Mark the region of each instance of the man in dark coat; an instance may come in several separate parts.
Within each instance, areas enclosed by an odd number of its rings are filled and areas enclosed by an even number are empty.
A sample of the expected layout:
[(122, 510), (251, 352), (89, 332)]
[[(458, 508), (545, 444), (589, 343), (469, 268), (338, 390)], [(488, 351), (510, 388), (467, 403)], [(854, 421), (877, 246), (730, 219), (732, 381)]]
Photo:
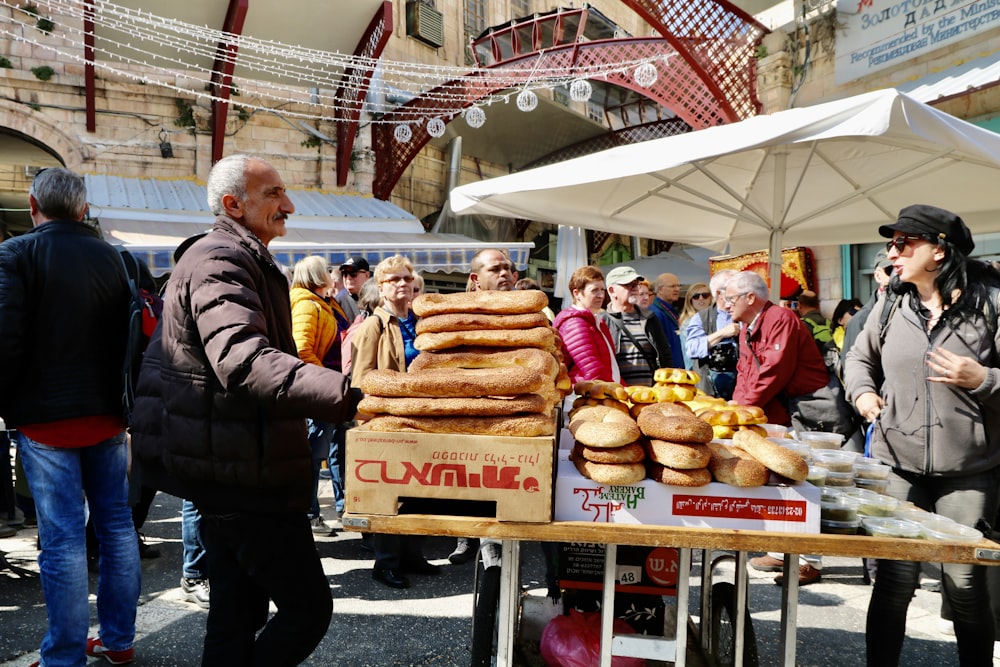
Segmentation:
[[(87, 655), (104, 657), (118, 665), (133, 661), (136, 610), (141, 578), (136, 535), (128, 503), (127, 454), (123, 404), (124, 375), (130, 296), (124, 263), (117, 250), (101, 239), (96, 229), (83, 221), (87, 208), (84, 180), (66, 168), (42, 170), (35, 178), (28, 196), (34, 229), (0, 245), (0, 412), (9, 428), (17, 428), (19, 453), (36, 508), (41, 552), (38, 558), (49, 626), (41, 645), (41, 662), (48, 664), (84, 664)], [(87, 639), (89, 620), (84, 496), (89, 506), (98, 542), (100, 585), (96, 593), (101, 636)]]
[[(307, 658), (325, 634), (332, 614), (332, 601), (306, 514), (311, 492), (311, 453), (307, 441), (306, 416), (337, 423), (349, 420), (355, 403), (346, 399), (346, 379), (340, 373), (299, 360), (292, 334), (288, 283), (266, 246), (285, 232), (285, 220), (294, 210), (278, 171), (259, 158), (236, 154), (215, 164), (207, 183), (209, 205), (217, 217), (213, 229), (189, 248), (176, 266), (167, 287), (159, 340), (155, 336), (142, 369), (133, 426), (136, 454), (146, 465), (145, 470), (166, 491), (192, 501), (202, 514), (202, 529), (212, 576), (212, 588), (202, 665), (262, 664), (295, 666)], [(278, 612), (268, 621), (269, 600), (274, 602)]]

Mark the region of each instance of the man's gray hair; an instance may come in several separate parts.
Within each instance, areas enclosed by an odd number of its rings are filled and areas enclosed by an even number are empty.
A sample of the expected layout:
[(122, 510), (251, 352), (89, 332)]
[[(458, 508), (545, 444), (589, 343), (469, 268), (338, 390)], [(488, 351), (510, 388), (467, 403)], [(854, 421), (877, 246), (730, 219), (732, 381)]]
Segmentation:
[(709, 285), (712, 296), (713, 299), (717, 297), (718, 293), (724, 291), (727, 283), (732, 277), (736, 275), (737, 271), (730, 269), (723, 269), (714, 274), (711, 278)]
[(731, 285), (740, 293), (754, 293), (760, 300), (767, 300), (769, 297), (769, 290), (765, 279), (757, 273), (752, 271), (744, 271), (735, 274), (726, 284), (727, 289)]
[(211, 212), (215, 215), (221, 215), (225, 213), (225, 208), (222, 203), (223, 197), (228, 194), (241, 201), (246, 201), (246, 185), (247, 181), (246, 170), (247, 163), (252, 160), (260, 160), (254, 156), (245, 154), (237, 154), (223, 158), (213, 166), (209, 174), (207, 184), (207, 201)]
[(36, 174), (28, 193), (33, 196), (41, 213), (51, 220), (69, 220), (78, 221), (83, 219), (87, 206), (86, 186), (82, 177), (65, 168), (47, 168)]

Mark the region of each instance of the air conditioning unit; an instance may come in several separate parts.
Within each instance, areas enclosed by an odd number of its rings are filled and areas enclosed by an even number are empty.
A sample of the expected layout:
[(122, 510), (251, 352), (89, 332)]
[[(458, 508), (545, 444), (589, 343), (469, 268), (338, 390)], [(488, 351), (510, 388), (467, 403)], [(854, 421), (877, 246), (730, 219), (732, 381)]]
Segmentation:
[(444, 43), (444, 27), (443, 14), (435, 9), (421, 2), (409, 2), (406, 7), (407, 35), (419, 40), (433, 47), (441, 47)]

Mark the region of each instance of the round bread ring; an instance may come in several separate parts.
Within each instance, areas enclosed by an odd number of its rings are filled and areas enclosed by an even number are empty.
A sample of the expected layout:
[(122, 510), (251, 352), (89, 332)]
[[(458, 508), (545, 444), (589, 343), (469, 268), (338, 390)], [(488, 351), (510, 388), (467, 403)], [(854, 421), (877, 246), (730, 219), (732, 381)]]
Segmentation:
[(548, 353), (541, 349), (530, 347), (509, 349), (467, 346), (440, 352), (421, 352), (408, 367), (408, 372), (436, 368), (464, 368), (471, 369), (486, 368), (501, 369), (513, 366), (523, 366), (537, 370), (552, 378), (556, 378), (560, 372), (558, 362)]
[(506, 315), (538, 312), (548, 305), (548, 296), (540, 290), (519, 290), (517, 291), (483, 291), (452, 293), (448, 294), (426, 293), (419, 296), (411, 303), (411, 308), (418, 317), (426, 317), (449, 313), (482, 313)]
[(708, 485), (712, 480), (712, 476), (707, 468), (688, 470), (681, 470), (669, 468), (647, 460), (647, 476), (651, 479), (665, 484), (686, 487), (698, 487)]
[(425, 333), (417, 335), (414, 341), (414, 347), (421, 351), (432, 351), (445, 350), (466, 345), (473, 345), (500, 348), (509, 348), (532, 347), (547, 350), (554, 346), (554, 338), (551, 327), (541, 326), (528, 329), (480, 330), (453, 331), (434, 333)]
[(571, 421), (576, 415), (578, 410), (587, 407), (607, 407), (629, 415), (629, 407), (623, 403), (613, 399), (595, 399), (587, 397), (578, 397), (573, 403), (569, 415)]
[(511, 315), (463, 313), (451, 313), (431, 316), (419, 319), (416, 325), (416, 334), (487, 329), (501, 330), (514, 329), (525, 329), (548, 325), (548, 320), (543, 312), (528, 313)]
[(571, 421), (569, 427), (570, 432), (576, 440), (589, 447), (602, 448), (609, 448), (620, 447), (634, 442), (642, 436), (636, 423), (627, 415), (606, 407), (608, 411), (605, 420), (585, 419), (577, 418)]
[(501, 374), (492, 369), (425, 369), (420, 371), (402, 372), (389, 369), (377, 369), (366, 373), (361, 383), (362, 391), (367, 395), (390, 397), (456, 397), (509, 396), (539, 392), (547, 386), (551, 388), (551, 380), (542, 373), (524, 366), (507, 368)]
[(370, 414), (391, 414), (399, 416), (496, 416), (514, 415), (520, 413), (536, 413), (547, 414), (553, 405), (544, 397), (537, 394), (524, 394), (510, 398), (418, 398), (414, 397), (394, 398), (367, 396), (362, 399), (358, 406), (358, 412)]
[(648, 458), (660, 464), (671, 468), (687, 470), (691, 469), (704, 468), (708, 465), (711, 458), (711, 452), (707, 446), (703, 444), (677, 443), (650, 438), (648, 448)]
[(574, 411), (570, 423), (580, 420), (586, 420), (610, 423), (615, 422), (625, 423), (634, 421), (627, 412), (607, 405), (596, 405), (592, 406), (588, 405), (580, 408)]
[(642, 433), (649, 437), (673, 442), (706, 443), (712, 440), (714, 436), (711, 425), (696, 417), (686, 416), (669, 416), (658, 410), (648, 408), (640, 412), (637, 422)]
[(733, 437), (733, 443), (744, 450), (770, 470), (780, 475), (796, 481), (804, 481), (808, 473), (808, 465), (802, 456), (782, 446), (768, 440), (764, 437), (752, 431), (745, 430), (736, 432)]
[(637, 403), (632, 406), (629, 411), (633, 418), (637, 418), (642, 411), (647, 408), (657, 410), (662, 414), (666, 416), (684, 416), (693, 417), (695, 413), (682, 402), (664, 402), (652, 404)]
[(692, 385), (696, 385), (700, 380), (700, 376), (696, 371), (680, 368), (661, 368), (654, 371), (654, 381), (657, 383), (671, 383)]
[(643, 480), (646, 475), (646, 469), (644, 463), (609, 464), (592, 462), (581, 458), (574, 458), (574, 463), (580, 474), (600, 484), (611, 485), (626, 485), (635, 484)]
[(644, 447), (637, 442), (615, 448), (591, 448), (577, 441), (574, 446), (573, 455), (597, 463), (641, 463), (646, 459), (646, 453)]
[(463, 416), (443, 417), (378, 415), (357, 428), (361, 430), (383, 432), (405, 432), (446, 433), (508, 437), (527, 437), (550, 436), (555, 433), (555, 422), (551, 416), (540, 414), (524, 414), (520, 415), (485, 417), (467, 417)]

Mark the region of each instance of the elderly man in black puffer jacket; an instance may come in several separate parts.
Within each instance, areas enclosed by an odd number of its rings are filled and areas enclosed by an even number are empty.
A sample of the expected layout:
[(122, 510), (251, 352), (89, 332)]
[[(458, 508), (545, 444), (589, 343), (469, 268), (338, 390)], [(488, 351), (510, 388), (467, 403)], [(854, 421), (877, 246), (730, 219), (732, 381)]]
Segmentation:
[[(133, 427), (133, 442), (147, 474), (160, 488), (193, 501), (202, 514), (202, 530), (207, 549), (212, 588), (202, 665), (296, 665), (306, 659), (324, 635), (332, 614), (332, 601), (306, 514), (311, 493), (311, 464), (305, 417), (343, 423), (353, 416), (354, 401), (348, 399), (346, 378), (339, 373), (300, 361), (292, 335), (288, 283), (267, 248), (271, 240), (285, 234), (285, 219), (295, 211), (277, 171), (261, 159), (236, 154), (215, 164), (208, 178), (208, 203), (217, 217), (212, 231), (192, 244), (176, 266), (167, 287), (159, 333), (152, 340), (143, 365)], [(268, 600), (274, 601), (278, 612), (268, 621)]]

